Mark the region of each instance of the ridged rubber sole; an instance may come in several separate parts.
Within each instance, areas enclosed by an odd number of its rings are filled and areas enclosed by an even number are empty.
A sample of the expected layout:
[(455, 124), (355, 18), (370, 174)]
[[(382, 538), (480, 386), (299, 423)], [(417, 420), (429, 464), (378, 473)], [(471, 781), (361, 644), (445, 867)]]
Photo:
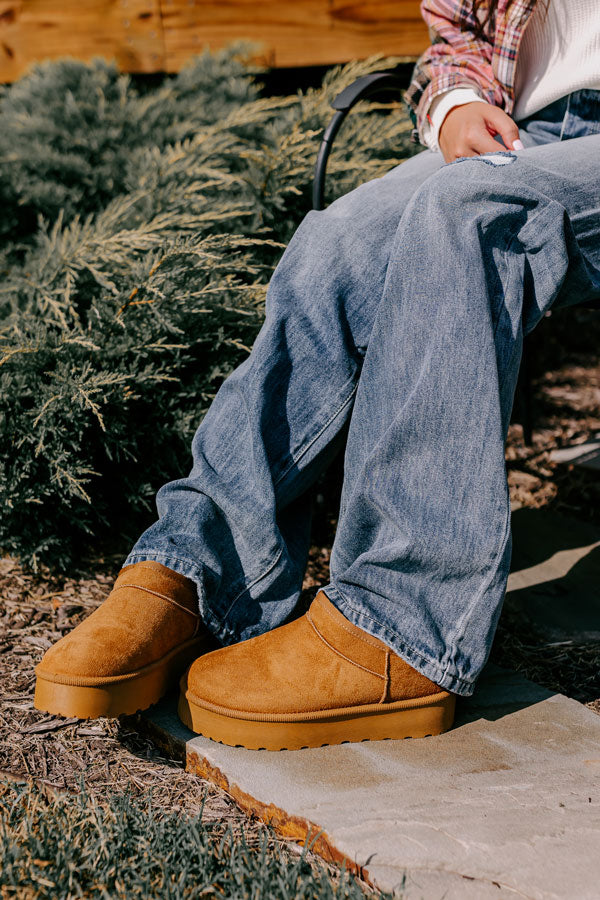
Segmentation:
[(371, 740), (418, 738), (437, 735), (451, 728), (454, 719), (455, 695), (443, 692), (424, 698), (387, 704), (383, 707), (379, 704), (333, 711), (318, 717), (292, 721), (265, 721), (224, 714), (201, 705), (181, 692), (177, 711), (181, 720), (193, 732), (230, 746), (238, 746), (255, 750), (292, 750)]
[(125, 714), (132, 714), (145, 709), (155, 703), (173, 687), (187, 666), (208, 649), (206, 640), (195, 638), (174, 649), (170, 654), (124, 678), (116, 677), (114, 681), (107, 679), (95, 679), (71, 678), (76, 684), (65, 684), (42, 673), (37, 673), (34, 701), (35, 708), (49, 713), (78, 718), (116, 717)]

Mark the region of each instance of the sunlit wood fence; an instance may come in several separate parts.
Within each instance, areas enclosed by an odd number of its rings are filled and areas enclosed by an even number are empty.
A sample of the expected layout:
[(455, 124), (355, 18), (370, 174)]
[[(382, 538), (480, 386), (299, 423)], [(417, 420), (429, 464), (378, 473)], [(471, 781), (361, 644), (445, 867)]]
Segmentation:
[(177, 72), (187, 59), (207, 46), (216, 48), (237, 39), (248, 39), (263, 44), (257, 58), (273, 67), (299, 66), (337, 63), (378, 53), (416, 58), (428, 44), (427, 31), (420, 17), (418, 0), (247, 0), (59, 0), (0, 0), (0, 81), (14, 81), (34, 61), (67, 55), (86, 61), (97, 55), (115, 59), (123, 71), (138, 72)]

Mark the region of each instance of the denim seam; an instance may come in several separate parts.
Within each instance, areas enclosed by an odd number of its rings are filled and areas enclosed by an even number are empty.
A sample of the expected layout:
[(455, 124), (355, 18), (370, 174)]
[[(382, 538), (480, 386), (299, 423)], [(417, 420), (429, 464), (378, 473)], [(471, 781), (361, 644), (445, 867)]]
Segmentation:
[[(474, 599), (457, 624), (451, 639), (453, 643), (457, 643), (465, 635), (466, 627), (474, 609), (481, 599), (496, 574), (496, 570), (493, 570), (485, 581), (483, 586), (477, 593)], [(507, 499), (503, 530), (503, 539), (501, 547), (495, 557), (495, 561), (502, 558), (505, 552), (510, 532), (510, 496), (507, 491)], [(549, 204), (545, 203), (532, 219), (527, 220), (527, 228), (534, 226), (538, 218), (546, 213)], [(449, 675), (451, 665), (456, 666), (456, 646), (454, 656), (447, 655), (447, 663), (444, 672), (444, 676)], [(511, 256), (510, 250), (519, 233), (512, 236), (505, 249), (508, 256), (508, 264), (510, 269)], [(498, 381), (498, 388), (501, 392), (505, 382), (506, 375)], [(500, 322), (500, 314), (494, 330), (494, 339)]]
[(564, 115), (560, 133), (558, 141), (562, 141), (566, 125), (569, 112), (572, 93), (569, 93), (567, 100), (567, 103)]
[[(441, 671), (439, 661), (423, 656), (421, 652), (415, 650), (413, 646), (406, 643), (404, 638), (396, 631), (363, 610), (357, 610), (337, 584), (334, 584), (335, 590), (340, 596), (349, 608), (359, 615), (368, 619), (385, 632), (393, 635), (399, 639), (399, 645), (403, 651), (419, 660), (422, 664), (431, 665), (440, 670), (441, 677), (445, 677), (447, 670)], [(453, 680), (460, 684), (470, 688), (474, 684), (474, 680), (469, 680), (457, 675), (452, 675)]]
[[(273, 482), (274, 486), (278, 485), (285, 477), (294, 465), (296, 465), (335, 419), (352, 398), (357, 389), (357, 384), (354, 383), (353, 389), (340, 405), (309, 442), (294, 456), (292, 456), (290, 463)], [(343, 387), (345, 388), (348, 383), (352, 383), (354, 379), (350, 378)]]
[(223, 626), (227, 626), (227, 620), (233, 608), (243, 595), (263, 579), (270, 573), (280, 560), (283, 553), (283, 547), (281, 547), (273, 560), (264, 571), (251, 582), (243, 588), (243, 589), (233, 600), (223, 615)]
[[(469, 620), (474, 610), (489, 587), (498, 569), (493, 569), (478, 591), (458, 622), (449, 639), (449, 646), (440, 663), (445, 665), (443, 672), (443, 677), (449, 676), (451, 667), (456, 669), (457, 661), (457, 643), (464, 637)], [(510, 496), (508, 493), (503, 528), (503, 537), (500, 550), (495, 554), (493, 562), (497, 563), (501, 559), (505, 552), (510, 531)], [(511, 269), (511, 262), (510, 249), (517, 237), (517, 233), (512, 235), (505, 248), (504, 252), (507, 257), (507, 269)], [(493, 336), (495, 341), (501, 319), (500, 310), (498, 310), (497, 319), (494, 327)], [(531, 224), (545, 211), (546, 205), (527, 224)], [(498, 378), (498, 389), (500, 393), (505, 380)]]
[[(457, 667), (458, 644), (465, 635), (466, 629), (473, 612), (485, 594), (497, 572), (497, 568), (493, 568), (478, 591), (458, 622), (454, 631), (450, 637), (448, 650), (440, 662), (440, 665), (446, 664), (443, 673), (444, 677), (451, 674), (450, 670)], [(502, 559), (507, 545), (510, 532), (510, 497), (507, 490), (507, 499), (503, 530), (502, 546), (494, 558), (494, 564)]]

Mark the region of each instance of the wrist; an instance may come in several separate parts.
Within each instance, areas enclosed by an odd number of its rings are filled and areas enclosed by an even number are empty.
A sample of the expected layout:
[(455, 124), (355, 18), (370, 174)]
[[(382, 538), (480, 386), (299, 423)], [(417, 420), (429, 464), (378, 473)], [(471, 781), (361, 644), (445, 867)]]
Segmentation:
[(426, 122), (423, 128), (423, 135), (424, 143), (432, 150), (439, 150), (439, 134), (445, 118), (452, 109), (473, 102), (486, 102), (475, 90), (469, 87), (453, 89), (437, 96), (432, 102), (426, 115)]

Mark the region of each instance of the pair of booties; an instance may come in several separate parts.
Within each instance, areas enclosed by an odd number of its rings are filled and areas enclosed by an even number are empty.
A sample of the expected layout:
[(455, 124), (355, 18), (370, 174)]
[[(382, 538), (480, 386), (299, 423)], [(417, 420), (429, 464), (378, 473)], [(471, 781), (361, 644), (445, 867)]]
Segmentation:
[(107, 600), (78, 626), (48, 650), (36, 669), (35, 707), (51, 713), (84, 718), (132, 714), (157, 702), (180, 678), (179, 717), (192, 731), (229, 745), (257, 749), (294, 749), (355, 741), (428, 736), (441, 733), (452, 726), (455, 697), (423, 676), (381, 642), (347, 620), (321, 590), (304, 616), (254, 638), (221, 649), (200, 618), (195, 583), (155, 561), (144, 561), (122, 569)]

